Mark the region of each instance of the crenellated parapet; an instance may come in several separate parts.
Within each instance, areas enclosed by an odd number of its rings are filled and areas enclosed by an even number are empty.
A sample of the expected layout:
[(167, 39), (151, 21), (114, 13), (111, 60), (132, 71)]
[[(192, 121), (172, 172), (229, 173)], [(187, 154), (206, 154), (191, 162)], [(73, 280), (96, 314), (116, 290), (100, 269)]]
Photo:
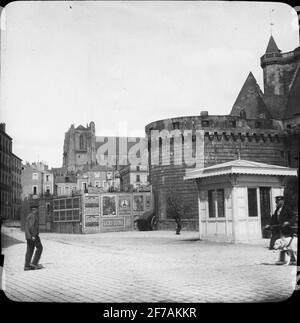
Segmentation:
[(239, 132), (243, 132), (251, 130), (262, 130), (266, 132), (274, 130), (279, 130), (277, 125), (269, 118), (265, 118), (265, 116), (260, 116), (255, 119), (249, 119), (243, 118), (239, 116), (225, 115), (212, 115), (204, 114), (206, 115), (178, 117), (160, 120), (150, 123), (145, 127), (146, 135), (152, 130), (166, 130), (170, 131), (178, 129), (183, 130), (195, 130), (214, 131), (217, 129), (221, 131), (227, 131), (235, 132), (239, 130)]
[(261, 58), (261, 67), (263, 68), (268, 65), (278, 64), (279, 65), (284, 65), (299, 61), (300, 57), (300, 47), (298, 47), (292, 51), (284, 53), (280, 52), (269, 53), (265, 53)]
[(204, 133), (205, 138), (206, 138), (211, 141), (215, 140), (218, 141), (224, 140), (227, 141), (233, 140), (231, 141), (237, 141), (239, 140), (243, 142), (245, 141), (252, 142), (252, 141), (266, 143), (271, 143), (278, 142), (278, 143), (282, 141), (282, 137), (285, 133), (278, 132), (258, 131), (260, 132), (246, 131), (241, 132), (235, 131), (237, 132), (229, 131), (209, 131)]

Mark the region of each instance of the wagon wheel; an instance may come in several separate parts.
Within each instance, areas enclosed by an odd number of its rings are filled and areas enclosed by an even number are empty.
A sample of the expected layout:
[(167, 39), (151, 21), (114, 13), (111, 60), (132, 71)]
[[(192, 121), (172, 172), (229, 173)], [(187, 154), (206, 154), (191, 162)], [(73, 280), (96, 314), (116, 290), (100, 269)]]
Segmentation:
[(150, 227), (151, 230), (158, 230), (158, 226), (159, 222), (158, 218), (155, 216), (153, 216), (151, 220)]

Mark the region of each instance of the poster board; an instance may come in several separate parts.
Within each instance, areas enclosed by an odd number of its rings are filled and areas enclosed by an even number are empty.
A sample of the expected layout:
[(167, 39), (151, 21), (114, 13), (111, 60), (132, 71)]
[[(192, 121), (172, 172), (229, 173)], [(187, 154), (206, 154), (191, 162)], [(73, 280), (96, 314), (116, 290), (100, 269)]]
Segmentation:
[(84, 203), (83, 204), (84, 223), (84, 227), (88, 229), (92, 229), (99, 230), (100, 222), (100, 196), (98, 195), (89, 195), (85, 194), (83, 199)]

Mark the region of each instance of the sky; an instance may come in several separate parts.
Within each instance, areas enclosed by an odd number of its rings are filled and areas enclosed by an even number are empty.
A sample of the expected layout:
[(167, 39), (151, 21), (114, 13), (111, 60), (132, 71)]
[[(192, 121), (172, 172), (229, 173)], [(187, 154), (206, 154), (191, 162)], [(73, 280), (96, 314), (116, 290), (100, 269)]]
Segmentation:
[(146, 124), (154, 121), (173, 117), (199, 115), (201, 111), (208, 111), (210, 115), (229, 114), (236, 98), (248, 74), (251, 70), (263, 91), (263, 75), (259, 60), (265, 51), (271, 34), (270, 25), (272, 20), (272, 33), (279, 48), (284, 52), (290, 51), (299, 46), (298, 18), (295, 10), (287, 4), (266, 2), (157, 1), (17, 1), (7, 5), (1, 13), (1, 56), (0, 121), (6, 123), (6, 131), (13, 139), (13, 150), (24, 162), (44, 161), (51, 167), (62, 167), (62, 159), (64, 135), (73, 122), (76, 126), (94, 121), (96, 125), (96, 136), (144, 136)]

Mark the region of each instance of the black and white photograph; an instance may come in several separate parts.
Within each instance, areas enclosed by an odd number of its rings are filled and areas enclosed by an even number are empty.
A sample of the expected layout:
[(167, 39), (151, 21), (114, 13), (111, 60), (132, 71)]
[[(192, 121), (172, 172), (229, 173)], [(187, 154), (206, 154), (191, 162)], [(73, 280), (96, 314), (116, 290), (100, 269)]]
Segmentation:
[[(0, 286), (7, 303), (100, 303), (98, 318), (154, 319), (165, 318), (200, 318), (199, 304), (216, 303), (276, 303), (292, 300), (298, 292), (298, 195), (300, 120), (300, 39), (299, 20), (300, 8), (280, 2), (238, 1), (14, 1), (1, 8), (0, 69), (0, 111), (1, 247)], [(148, 304), (147, 312), (131, 307), (125, 304)]]

